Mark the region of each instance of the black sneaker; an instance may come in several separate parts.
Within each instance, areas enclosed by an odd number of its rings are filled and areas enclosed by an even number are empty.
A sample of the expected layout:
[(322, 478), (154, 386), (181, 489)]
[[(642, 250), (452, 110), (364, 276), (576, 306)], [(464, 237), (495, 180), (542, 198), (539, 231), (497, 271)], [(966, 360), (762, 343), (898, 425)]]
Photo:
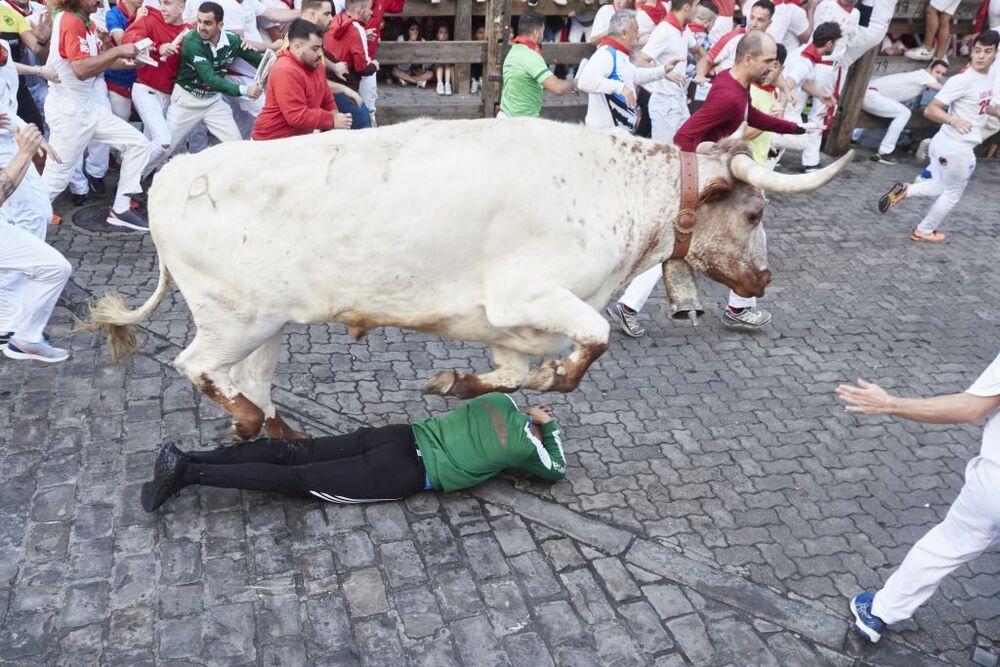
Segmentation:
[(638, 314), (635, 310), (628, 309), (620, 302), (616, 302), (607, 308), (606, 311), (609, 315), (620, 327), (626, 334), (634, 338), (642, 337), (646, 331), (639, 323), (637, 318)]
[(187, 485), (183, 480), (187, 460), (183, 452), (171, 443), (166, 443), (161, 448), (154, 465), (154, 476), (152, 480), (143, 484), (141, 490), (141, 503), (144, 510), (152, 513), (172, 496)]
[(871, 156), (870, 160), (877, 163), (885, 165), (895, 165), (898, 163), (889, 159), (889, 157), (880, 153), (876, 153)]
[(106, 186), (103, 177), (94, 177), (87, 174), (87, 179), (90, 185), (91, 191), (97, 194), (106, 194)]
[(148, 232), (149, 230), (149, 225), (147, 220), (132, 209), (121, 212), (109, 211), (106, 222), (111, 225), (129, 228), (134, 230)]
[(879, 199), (878, 205), (878, 209), (881, 213), (885, 213), (896, 205), (905, 198), (908, 190), (908, 185), (901, 182), (896, 182), (888, 192)]
[(88, 194), (75, 194), (71, 193), (70, 198), (73, 205), (78, 207), (84, 205), (88, 200)]

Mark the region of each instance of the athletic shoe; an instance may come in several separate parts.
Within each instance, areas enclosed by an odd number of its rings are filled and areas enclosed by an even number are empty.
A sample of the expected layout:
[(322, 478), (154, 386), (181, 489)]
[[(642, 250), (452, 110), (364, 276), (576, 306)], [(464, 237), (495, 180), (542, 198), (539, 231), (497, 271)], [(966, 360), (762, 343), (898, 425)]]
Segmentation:
[(871, 161), (881, 164), (888, 165), (896, 165), (897, 162), (890, 160), (887, 156), (880, 153), (876, 153), (870, 157)]
[(149, 228), (148, 221), (132, 209), (122, 212), (110, 211), (106, 220), (108, 224), (116, 226), (124, 227), (139, 231), (149, 232)]
[(931, 140), (928, 138), (924, 138), (919, 144), (915, 154), (916, 159), (921, 162), (925, 161), (928, 158), (929, 146)]
[(448, 96), (452, 95), (453, 93), (452, 87), (450, 83), (445, 83), (444, 88), (444, 94)]
[(727, 307), (720, 317), (721, 322), (726, 326), (733, 329), (754, 330), (758, 329), (770, 323), (772, 319), (772, 315), (769, 311), (761, 309), (747, 307), (742, 309), (739, 313), (734, 313), (731, 309)]
[(637, 318), (638, 314), (635, 310), (627, 309), (621, 302), (616, 302), (605, 309), (609, 315), (620, 327), (626, 334), (634, 338), (642, 337), (646, 331), (639, 323)]
[(44, 340), (37, 343), (16, 342), (12, 337), (2, 349), (4, 356), (11, 359), (40, 361), (46, 363), (56, 363), (66, 360), (69, 356), (69, 351), (54, 347)]
[(148, 512), (153, 512), (172, 496), (187, 485), (183, 480), (183, 473), (185, 472), (187, 460), (183, 452), (171, 443), (166, 443), (161, 448), (154, 465), (154, 479), (142, 485), (140, 498), (143, 509)]
[[(13, 338), (14, 332), (8, 332), (4, 333), (0, 333), (0, 345), (5, 345)], [(43, 339), (46, 343), (50, 342), (50, 334), (43, 332)]]
[(872, 614), (873, 592), (868, 591), (857, 594), (851, 601), (851, 609), (855, 619), (855, 626), (859, 634), (873, 643), (878, 642), (885, 627), (885, 623), (878, 617)]
[(427, 80), (417, 81), (416, 86), (421, 89), (422, 89), (426, 88)]
[(934, 53), (921, 46), (915, 48), (909, 49), (904, 52), (905, 57), (912, 60), (923, 61), (929, 61), (934, 59)]
[(812, 165), (801, 165), (800, 170), (801, 173), (810, 173), (816, 171), (820, 169), (820, 165), (821, 164), (817, 163)]
[(70, 198), (73, 206), (81, 206), (85, 204), (88, 200), (88, 194), (79, 194), (71, 193)]
[(904, 199), (908, 190), (908, 185), (901, 182), (896, 182), (888, 192), (879, 199), (878, 205), (878, 209), (881, 213), (885, 213)]
[(91, 191), (98, 194), (106, 194), (106, 186), (103, 177), (94, 177), (87, 174), (87, 179), (89, 183)]
[(436, 91), (438, 95), (443, 95), (445, 94), (445, 90), (444, 83), (442, 82), (438, 82), (436, 87)]

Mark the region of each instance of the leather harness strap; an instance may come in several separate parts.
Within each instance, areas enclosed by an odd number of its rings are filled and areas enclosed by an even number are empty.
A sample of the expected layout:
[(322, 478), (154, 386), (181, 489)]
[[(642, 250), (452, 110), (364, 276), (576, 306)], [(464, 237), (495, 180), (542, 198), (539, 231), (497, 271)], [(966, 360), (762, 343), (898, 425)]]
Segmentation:
[(680, 152), (681, 160), (681, 197), (680, 208), (674, 223), (674, 229), (675, 235), (673, 251), (670, 259), (678, 259), (683, 258), (688, 254), (693, 229), (697, 221), (698, 187), (698, 169), (697, 156), (694, 152)]

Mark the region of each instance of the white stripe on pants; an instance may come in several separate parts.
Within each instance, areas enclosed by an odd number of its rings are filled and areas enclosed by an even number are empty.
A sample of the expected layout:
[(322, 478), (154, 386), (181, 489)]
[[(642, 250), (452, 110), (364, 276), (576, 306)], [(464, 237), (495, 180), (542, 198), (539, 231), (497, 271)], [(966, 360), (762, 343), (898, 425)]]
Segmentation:
[[(0, 222), (0, 274), (17, 274), (23, 277), (24, 281), (20, 294), (20, 304), (14, 304), (20, 308), (21, 316), (17, 323), (7, 327), (18, 340), (33, 343), (41, 341), (43, 330), (72, 271), (70, 264), (59, 252), (34, 235), (25, 230), (5, 222)], [(0, 301), (11, 297), (8, 292), (0, 296)]]
[(49, 142), (53, 148), (63, 159), (62, 164), (47, 160), (42, 178), (51, 202), (66, 188), (70, 180), (74, 167), (92, 140), (108, 144), (118, 149), (122, 156), (121, 170), (117, 188), (116, 207), (130, 194), (141, 192), (141, 173), (149, 157), (150, 147), (148, 140), (134, 127), (117, 117), (107, 108), (95, 105), (87, 107), (65, 108), (49, 96), (46, 102), (46, 118), (51, 131)]
[(231, 141), (240, 141), (241, 137), (233, 116), (232, 110), (219, 93), (204, 98), (198, 97), (175, 85), (166, 118), (171, 134), (171, 152), (175, 151), (199, 121), (204, 121), (209, 133), (222, 142)]
[(929, 146), (929, 153), (931, 178), (909, 186), (906, 197), (933, 197), (937, 198), (918, 227), (919, 231), (926, 234), (934, 232), (948, 214), (960, 200), (975, 169), (976, 161), (972, 146), (950, 140), (939, 132), (932, 140)]
[(661, 264), (656, 264), (637, 276), (630, 282), (625, 291), (617, 301), (636, 311), (641, 311), (653, 290), (662, 277), (662, 268)]
[(973, 559), (1000, 539), (1000, 472), (1000, 465), (982, 457), (975, 457), (966, 467), (966, 481), (943, 521), (926, 533), (910, 550), (899, 567), (876, 594), (873, 601), (872, 612), (886, 623), (890, 624), (909, 619), (917, 608), (934, 593), (943, 579), (961, 565)]
[(148, 173), (170, 149), (171, 133), (165, 117), (170, 104), (170, 96), (165, 93), (151, 88), (143, 84), (135, 83), (132, 90), (132, 102), (143, 123), (144, 133), (151, 145), (150, 157), (143, 174)]
[(905, 128), (911, 116), (911, 110), (900, 102), (892, 99), (875, 90), (867, 90), (863, 99), (862, 108), (865, 112), (878, 117), (892, 119), (888, 127), (879, 148), (879, 154), (888, 155), (894, 151), (900, 135)]
[(677, 131), (690, 115), (685, 96), (680, 94), (676, 95), (670, 95), (654, 92), (650, 97), (648, 105), (651, 124), (651, 138), (659, 143), (672, 145)]

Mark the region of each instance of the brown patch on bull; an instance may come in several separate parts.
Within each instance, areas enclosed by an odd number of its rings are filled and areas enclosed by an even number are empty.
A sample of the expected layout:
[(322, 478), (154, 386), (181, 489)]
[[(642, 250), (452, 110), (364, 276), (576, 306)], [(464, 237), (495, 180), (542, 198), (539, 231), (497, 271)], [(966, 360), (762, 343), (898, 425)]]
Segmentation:
[(367, 333), (367, 329), (360, 327), (352, 325), (348, 325), (347, 330), (348, 334), (355, 340), (359, 340)]
[(704, 186), (699, 194), (698, 206), (723, 198), (732, 192), (732, 184), (722, 178), (715, 178)]
[(197, 384), (198, 388), (208, 397), (218, 403), (232, 416), (234, 430), (241, 440), (248, 440), (254, 438), (260, 431), (264, 423), (264, 412), (241, 393), (231, 399), (224, 396), (207, 376), (202, 375)]
[(543, 391), (556, 391), (567, 393), (575, 390), (592, 363), (602, 355), (608, 348), (608, 344), (592, 342), (577, 345), (573, 353), (567, 358), (556, 361), (544, 361), (529, 372), (528, 379), (523, 387)]
[(268, 435), (271, 439), (296, 440), (309, 438), (308, 434), (296, 430), (289, 426), (280, 415), (276, 413), (273, 417), (265, 419), (264, 426), (267, 431)]

